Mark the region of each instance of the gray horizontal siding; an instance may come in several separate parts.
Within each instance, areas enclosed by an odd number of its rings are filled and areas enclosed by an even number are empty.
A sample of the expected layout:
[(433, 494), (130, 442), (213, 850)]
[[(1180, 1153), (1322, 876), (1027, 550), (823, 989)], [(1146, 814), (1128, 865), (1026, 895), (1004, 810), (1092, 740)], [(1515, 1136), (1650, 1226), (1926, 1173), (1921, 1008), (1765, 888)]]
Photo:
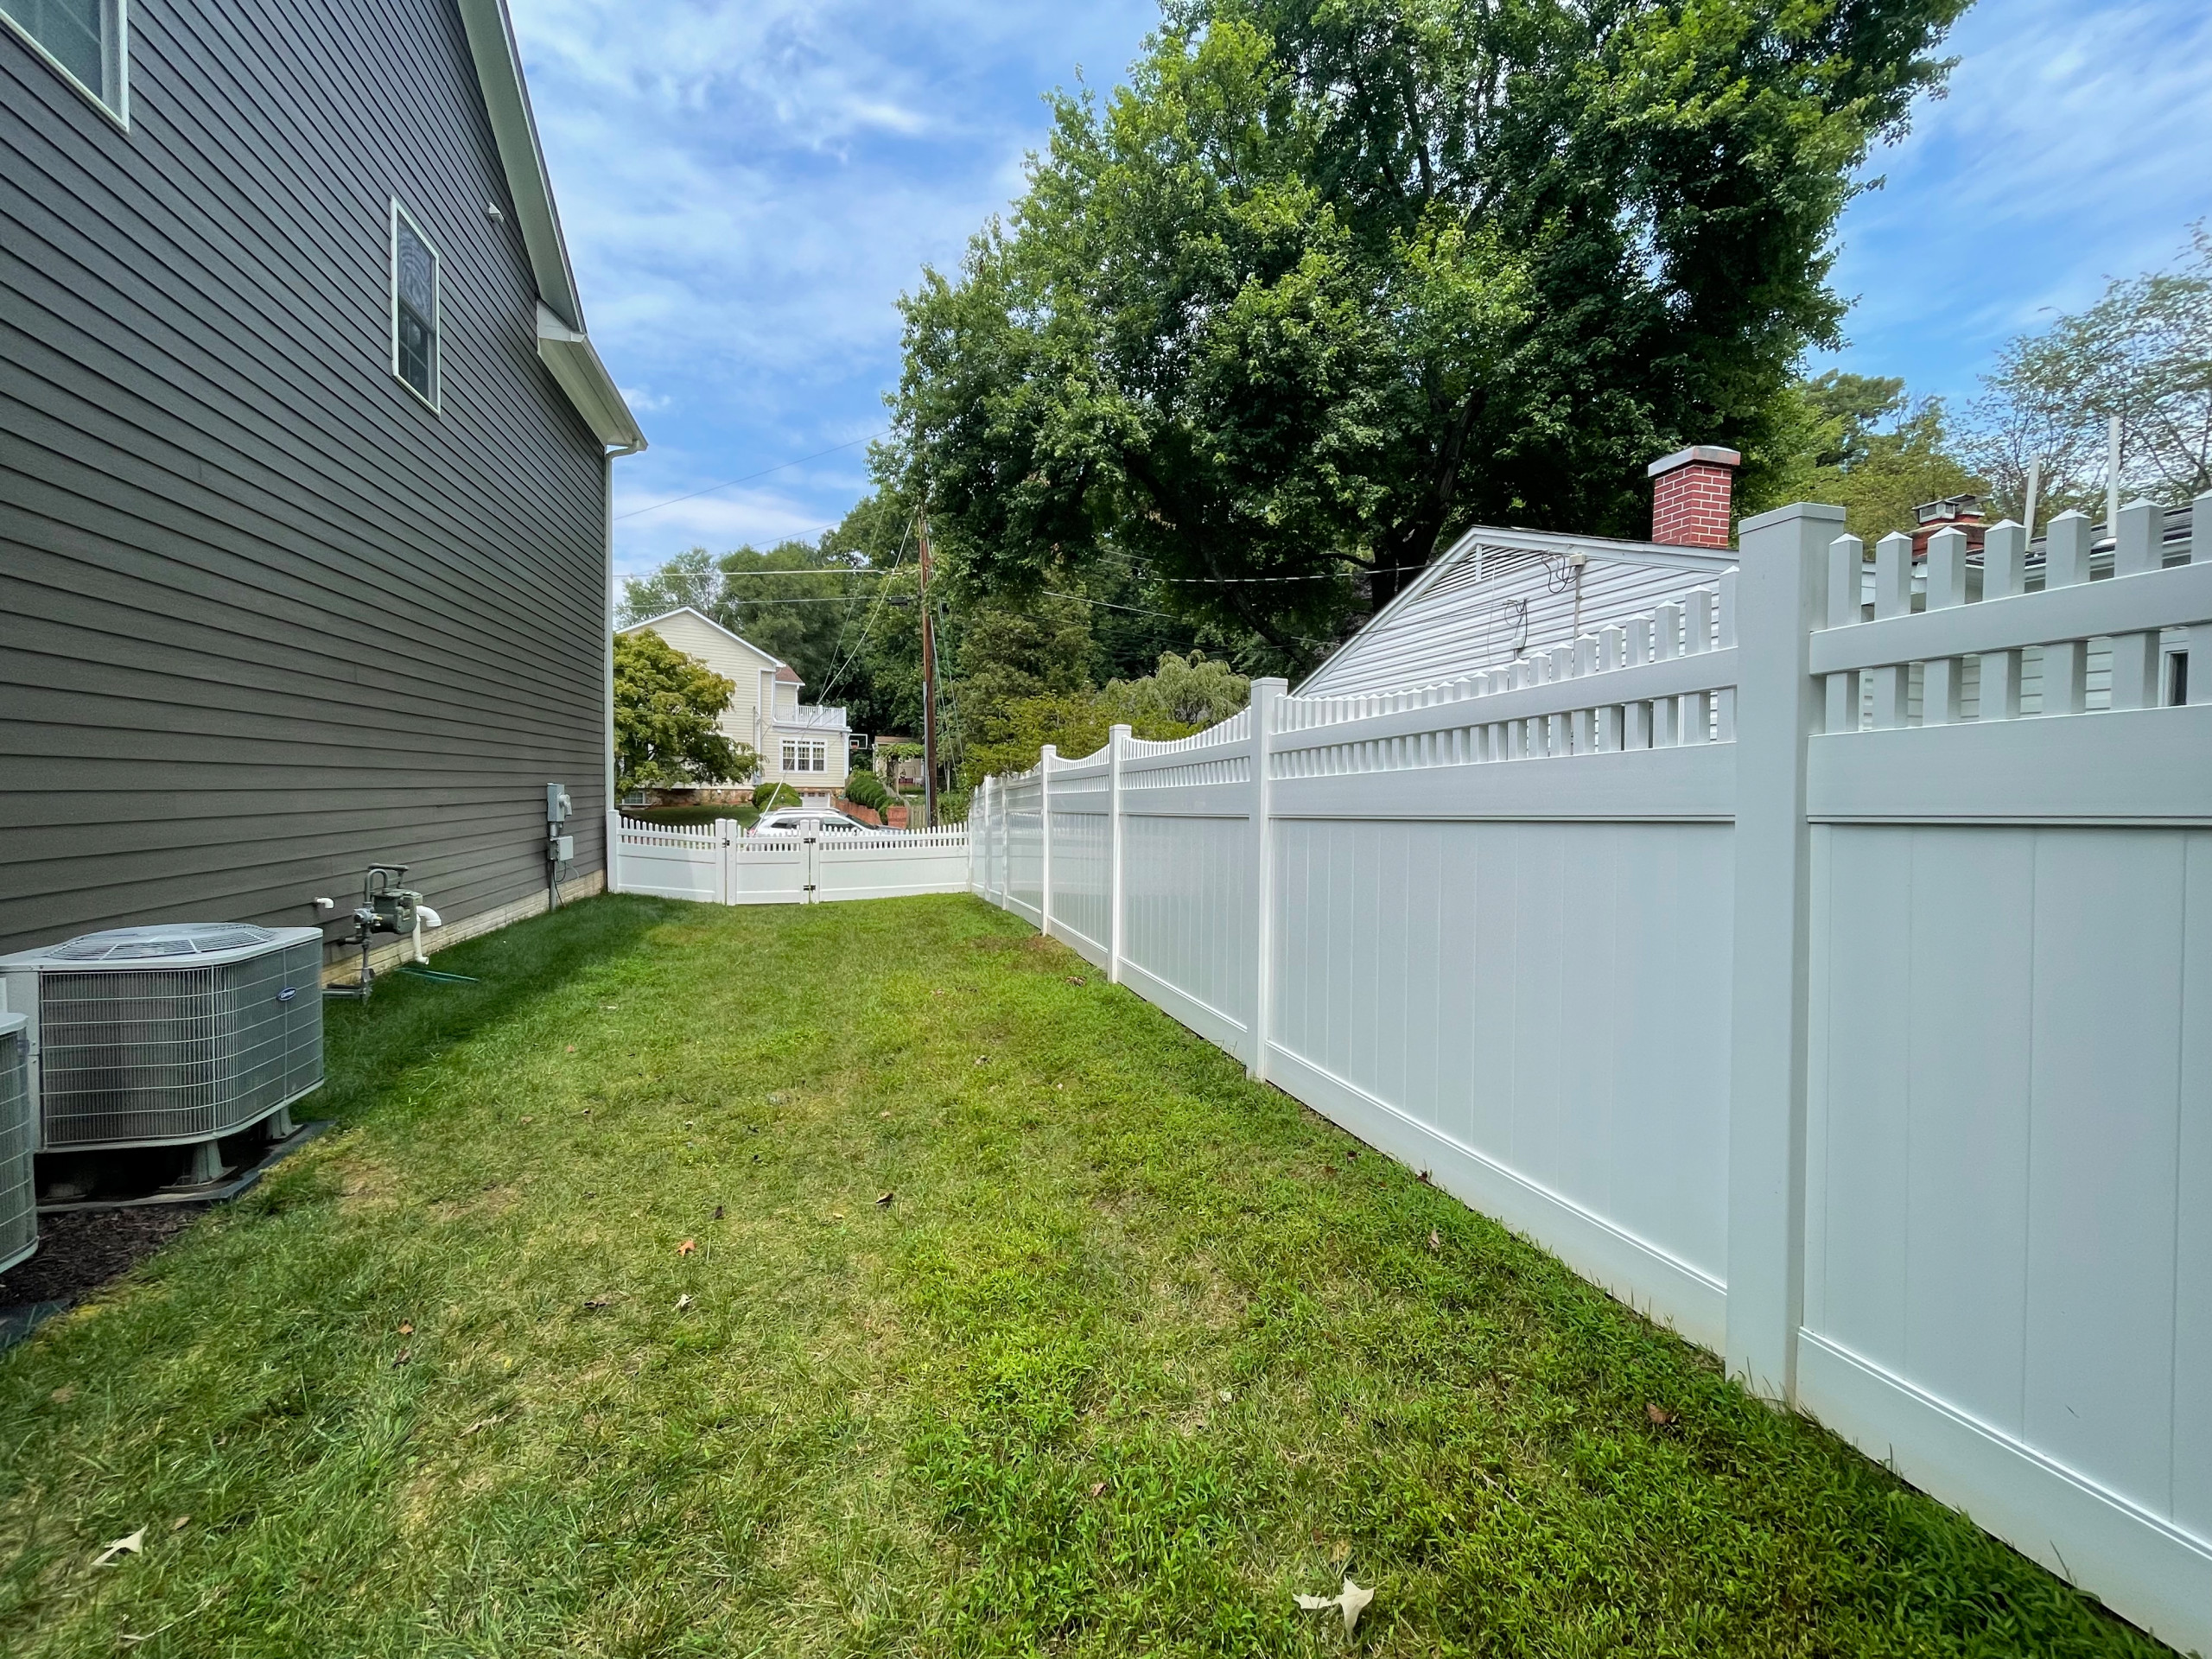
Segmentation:
[[(535, 290), (451, 1), (175, 0), (133, 9), (133, 130), (116, 131), (10, 35), (0, 42), (0, 950), (158, 916), (302, 922), (319, 893), (348, 903), (367, 861), (398, 862), (456, 922), (542, 891), (543, 785), (563, 780), (577, 804), (578, 873), (602, 868), (604, 507), (599, 447), (535, 356)], [(389, 373), (388, 207), (397, 194), (441, 251), (442, 410), (429, 412)]]

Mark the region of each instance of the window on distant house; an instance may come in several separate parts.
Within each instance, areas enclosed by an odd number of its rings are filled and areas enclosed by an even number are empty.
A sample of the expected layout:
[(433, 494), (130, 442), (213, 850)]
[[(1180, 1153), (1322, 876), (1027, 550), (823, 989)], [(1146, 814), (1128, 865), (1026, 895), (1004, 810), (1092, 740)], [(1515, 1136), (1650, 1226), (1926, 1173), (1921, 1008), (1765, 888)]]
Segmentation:
[(0, 16), (82, 92), (119, 121), (127, 118), (127, 39), (126, 0), (0, 0)]
[(786, 740), (782, 746), (784, 772), (826, 772), (826, 743)]
[(438, 253), (396, 200), (391, 205), (392, 367), (394, 373), (435, 410), (440, 397), (439, 321), (439, 259)]

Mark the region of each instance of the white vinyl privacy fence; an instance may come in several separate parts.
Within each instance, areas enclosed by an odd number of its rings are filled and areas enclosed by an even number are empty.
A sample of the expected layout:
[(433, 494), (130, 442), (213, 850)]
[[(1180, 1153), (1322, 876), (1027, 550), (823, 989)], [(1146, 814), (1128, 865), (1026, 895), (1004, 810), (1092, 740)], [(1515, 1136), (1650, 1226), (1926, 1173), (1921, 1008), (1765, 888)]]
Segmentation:
[[(1908, 541), (1878, 550), (1872, 619), (1860, 610), (1861, 550), (1833, 508), (1799, 505), (1745, 522), (1738, 569), (1569, 646), (1413, 693), (1307, 701), (1262, 680), (1248, 712), (1187, 741), (1147, 744), (1118, 728), (1105, 751), (988, 783), (970, 815), (973, 883), (1301, 1099), (1708, 1348), (1759, 1393), (1794, 1403), (2171, 1643), (2212, 1650), (2212, 495), (2196, 503), (2193, 543), (2163, 561), (2150, 508), (2123, 513), (2111, 577), (2090, 581), (2087, 524), (2062, 518), (2036, 571), (2016, 525), (1992, 529), (1970, 603), (1963, 534), (1937, 536), (1918, 613)], [(2189, 646), (2188, 706), (2170, 707), (2160, 631)], [(2084, 670), (2091, 641), (2113, 666), (2093, 699)], [(2022, 677), (2040, 679), (2039, 713), (2020, 716)]]
[(797, 904), (966, 891), (969, 885), (967, 836), (963, 829), (865, 835), (844, 832), (748, 836), (734, 819), (693, 826), (661, 826), (624, 817), (618, 812), (609, 816), (610, 890), (722, 904)]

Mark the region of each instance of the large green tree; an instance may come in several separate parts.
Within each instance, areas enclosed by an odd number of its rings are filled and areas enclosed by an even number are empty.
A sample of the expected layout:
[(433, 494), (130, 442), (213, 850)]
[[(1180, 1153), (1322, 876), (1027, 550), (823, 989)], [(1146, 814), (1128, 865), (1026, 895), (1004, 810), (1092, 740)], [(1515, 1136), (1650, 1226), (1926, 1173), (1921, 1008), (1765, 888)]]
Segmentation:
[(1010, 219), (979, 234), (955, 276), (931, 272), (906, 303), (906, 356), (885, 481), (931, 500), (950, 562), (976, 586), (1030, 590), (1065, 569), (1116, 560), (1152, 582), (1157, 602), (1262, 645), (1248, 661), (1308, 662), (1365, 608), (1387, 602), (1449, 536), (1471, 519), (1639, 535), (1649, 520), (1644, 463), (1679, 442), (1726, 441), (1759, 454), (1802, 350), (1833, 340), (1840, 305), (1826, 286), (1828, 238), (1859, 161), (1944, 68), (1929, 54), (1965, 0), (1170, 0), (1164, 26), (1124, 86), (1103, 100), (1060, 99), (1052, 137)]
[(715, 724), (734, 694), (735, 685), (695, 658), (673, 648), (653, 632), (618, 634), (613, 643), (615, 748), (618, 790), (625, 792), (642, 785), (744, 781), (758, 768), (759, 758), (750, 747), (728, 740)]

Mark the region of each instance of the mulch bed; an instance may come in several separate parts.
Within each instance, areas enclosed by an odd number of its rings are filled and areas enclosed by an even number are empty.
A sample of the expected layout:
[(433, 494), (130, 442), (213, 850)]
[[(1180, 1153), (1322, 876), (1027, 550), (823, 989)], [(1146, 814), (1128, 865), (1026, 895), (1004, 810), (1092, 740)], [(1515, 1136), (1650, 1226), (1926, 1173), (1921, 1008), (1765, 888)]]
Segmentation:
[(94, 1211), (67, 1212), (41, 1216), (38, 1253), (0, 1277), (0, 1311), (26, 1305), (57, 1302), (70, 1306), (137, 1265), (191, 1224), (208, 1206), (196, 1204), (177, 1204)]

